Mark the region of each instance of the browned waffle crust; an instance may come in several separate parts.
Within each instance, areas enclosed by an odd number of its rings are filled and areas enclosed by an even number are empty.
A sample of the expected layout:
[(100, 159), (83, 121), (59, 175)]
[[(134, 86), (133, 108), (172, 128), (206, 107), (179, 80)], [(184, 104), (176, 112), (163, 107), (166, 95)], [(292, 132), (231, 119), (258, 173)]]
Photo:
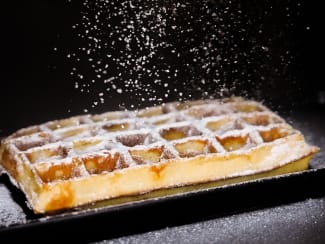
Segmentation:
[(25, 194), (31, 208), (37, 213), (66, 209), (101, 200), (144, 193), (158, 189), (175, 187), (257, 174), (273, 170), (303, 159), (309, 160), (319, 149), (306, 143), (302, 134), (293, 128), (280, 117), (258, 102), (235, 97), (227, 99), (169, 103), (137, 111), (118, 111), (95, 115), (78, 116), (21, 129), (2, 141), (0, 152), (1, 165), (10, 178)]

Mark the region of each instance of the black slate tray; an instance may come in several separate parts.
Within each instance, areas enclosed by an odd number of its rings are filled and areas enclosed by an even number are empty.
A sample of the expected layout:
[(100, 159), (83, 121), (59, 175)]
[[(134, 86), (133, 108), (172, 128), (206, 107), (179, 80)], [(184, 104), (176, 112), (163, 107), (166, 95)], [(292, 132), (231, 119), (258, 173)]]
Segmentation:
[[(190, 192), (180, 193), (175, 195), (163, 196), (131, 202), (114, 206), (82, 210), (46, 216), (33, 214), (26, 206), (24, 195), (12, 185), (6, 175), (0, 176), (0, 239), (11, 240), (47, 240), (49, 237), (51, 241), (65, 241), (69, 237), (79, 242), (90, 242), (138, 233), (178, 225), (195, 222), (236, 213), (294, 202), (310, 198), (325, 196), (325, 190), (324, 186), (325, 180), (325, 134), (322, 116), (316, 111), (306, 111), (288, 119), (294, 126), (302, 131), (306, 136), (307, 141), (321, 148), (321, 152), (311, 161), (310, 168), (306, 171), (221, 187), (197, 190)], [(308, 116), (308, 120), (303, 120), (304, 116)]]

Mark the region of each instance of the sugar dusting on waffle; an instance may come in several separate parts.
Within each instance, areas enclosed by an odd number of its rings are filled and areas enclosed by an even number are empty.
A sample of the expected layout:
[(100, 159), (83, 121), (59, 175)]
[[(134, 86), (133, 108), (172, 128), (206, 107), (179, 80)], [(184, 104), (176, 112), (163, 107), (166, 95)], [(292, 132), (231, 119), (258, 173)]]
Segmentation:
[[(263, 106), (254, 102), (246, 102), (233, 99), (228, 101), (210, 100), (198, 102), (176, 103), (165, 104), (158, 107), (144, 109), (139, 111), (119, 112), (113, 112), (100, 115), (74, 117), (20, 130), (4, 142), (15, 146), (22, 155), (26, 156), (29, 162), (44, 179), (49, 175), (46, 181), (59, 180), (66, 180), (70, 178), (116, 170), (134, 165), (148, 163), (158, 163), (172, 158), (187, 157), (192, 157), (197, 155), (231, 151), (245, 149), (286, 136), (294, 132), (281, 118), (271, 113)], [(82, 157), (81, 162), (75, 162), (75, 158)], [(93, 160), (99, 163), (88, 163)], [(101, 169), (94, 169), (101, 166)], [(59, 166), (63, 164), (63, 169)]]
[[(272, 169), (318, 152), (318, 148), (306, 145), (300, 132), (294, 129), (281, 118), (260, 103), (236, 97), (218, 100), (205, 100), (167, 103), (162, 105), (134, 111), (117, 111), (94, 115), (83, 115), (45, 123), (40, 125), (22, 129), (2, 141), (1, 162), (13, 181), (20, 185), (34, 205), (42, 204), (36, 211), (44, 211), (70, 207), (85, 203), (127, 194), (136, 194), (156, 189), (198, 183), (226, 177), (233, 177)], [(225, 164), (228, 160), (238, 166), (233, 169)], [(107, 184), (108, 189), (99, 186), (101, 182)], [(190, 171), (184, 174), (180, 171), (186, 171), (188, 166)], [(194, 168), (199, 172), (197, 176)]]

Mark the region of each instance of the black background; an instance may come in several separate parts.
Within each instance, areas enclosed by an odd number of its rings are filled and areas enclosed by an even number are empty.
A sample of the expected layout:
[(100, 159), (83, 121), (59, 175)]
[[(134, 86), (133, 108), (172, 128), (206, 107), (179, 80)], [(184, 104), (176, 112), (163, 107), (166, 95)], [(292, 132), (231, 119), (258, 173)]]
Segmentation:
[[(0, 123), (0, 136), (4, 136), (22, 127), (51, 120), (83, 113), (83, 109), (91, 103), (93, 94), (81, 94), (74, 86), (75, 80), (69, 75), (72, 66), (65, 55), (80, 42), (71, 30), (71, 26), (79, 21), (82, 8), (82, 1), (66, 1), (32, 0), (30, 1), (13, 1), (12, 6), (2, 8), (5, 19), (2, 31), (2, 67), (0, 95), (2, 109)], [(247, 30), (247, 34), (258, 40), (280, 35), (272, 39), (269, 59), (259, 58), (259, 53), (255, 53), (249, 66), (244, 61), (236, 66), (252, 74), (253, 83), (246, 83), (247, 76), (225, 77), (225, 83), (232, 79), (240, 80), (237, 87), (228, 94), (242, 94), (245, 89), (244, 94), (254, 98), (261, 99), (274, 108), (288, 112), (298, 109), (302, 106), (307, 106), (317, 104), (320, 92), (325, 90), (323, 79), (324, 51), (323, 22), (323, 12), (320, 3), (308, 1), (231, 1), (241, 5), (241, 8), (251, 22), (251, 30)], [(88, 111), (94, 113), (109, 110), (119, 109), (119, 103), (123, 102), (127, 104), (132, 102), (128, 94), (109, 94), (104, 104)], [(291, 65), (281, 65), (279, 58), (286, 50), (290, 50)], [(215, 8), (226, 5), (228, 1), (211, 1), (208, 7)], [(287, 27), (288, 19), (283, 11), (287, 6), (291, 15), (289, 19), (292, 26)], [(263, 9), (272, 9), (269, 16), (263, 18)], [(193, 89), (193, 98), (200, 98), (201, 92)], [(257, 29), (262, 25), (264, 29), (263, 35), (257, 36)], [(247, 49), (251, 48), (249, 41), (240, 48)], [(281, 72), (272, 72), (275, 67), (281, 68)], [(193, 6), (201, 1), (192, 0)], [(177, 99), (177, 96), (171, 96), (169, 100)], [(174, 80), (176, 87), (179, 80)], [(260, 76), (266, 77), (262, 82)], [(179, 83), (180, 87), (185, 83)], [(226, 68), (231, 69), (233, 65)], [(143, 106), (149, 104), (145, 102)], [(55, 47), (58, 51), (54, 52)]]

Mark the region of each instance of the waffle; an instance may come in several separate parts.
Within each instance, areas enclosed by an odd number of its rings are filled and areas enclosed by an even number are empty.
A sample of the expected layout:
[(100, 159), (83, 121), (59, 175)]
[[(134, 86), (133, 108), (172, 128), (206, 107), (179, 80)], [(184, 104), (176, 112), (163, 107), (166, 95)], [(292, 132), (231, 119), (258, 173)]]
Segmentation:
[(159, 189), (168, 189), (210, 182), (226, 182), (230, 179), (247, 179), (251, 176), (266, 177), (270, 171), (280, 173), (279, 168), (288, 167), (282, 173), (307, 169), (309, 160), (320, 148), (307, 144), (301, 132), (293, 128), (279, 116), (258, 102), (237, 97), (227, 99), (180, 102), (173, 102), (135, 111), (117, 111), (94, 115), (84, 115), (53, 121), (19, 130), (6, 138), (1, 142), (0, 159), (3, 171), (7, 173), (12, 182), (24, 192), (30, 208), (36, 213), (46, 213), (70, 209), (102, 200), (147, 193)]

